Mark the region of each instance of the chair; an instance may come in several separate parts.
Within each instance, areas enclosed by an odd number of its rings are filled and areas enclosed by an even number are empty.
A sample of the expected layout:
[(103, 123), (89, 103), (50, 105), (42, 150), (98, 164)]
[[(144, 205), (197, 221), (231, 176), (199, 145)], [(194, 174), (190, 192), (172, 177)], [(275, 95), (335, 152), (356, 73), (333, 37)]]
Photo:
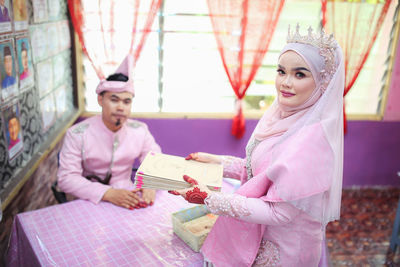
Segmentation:
[(51, 185), (51, 189), (55, 198), (58, 202), (59, 203), (64, 203), (68, 201), (66, 197), (66, 194), (58, 189), (58, 182), (57, 180)]

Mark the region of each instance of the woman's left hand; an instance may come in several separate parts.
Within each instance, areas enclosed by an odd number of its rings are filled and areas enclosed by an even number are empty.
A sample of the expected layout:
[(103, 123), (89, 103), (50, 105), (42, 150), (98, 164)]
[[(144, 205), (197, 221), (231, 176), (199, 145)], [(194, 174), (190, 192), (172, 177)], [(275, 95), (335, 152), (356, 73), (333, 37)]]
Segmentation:
[(192, 185), (190, 188), (184, 189), (179, 190), (169, 191), (168, 192), (175, 195), (180, 195), (185, 198), (188, 202), (196, 204), (204, 204), (204, 202), (205, 198), (212, 192), (204, 185), (199, 183), (194, 179), (184, 174), (183, 178), (184, 180)]

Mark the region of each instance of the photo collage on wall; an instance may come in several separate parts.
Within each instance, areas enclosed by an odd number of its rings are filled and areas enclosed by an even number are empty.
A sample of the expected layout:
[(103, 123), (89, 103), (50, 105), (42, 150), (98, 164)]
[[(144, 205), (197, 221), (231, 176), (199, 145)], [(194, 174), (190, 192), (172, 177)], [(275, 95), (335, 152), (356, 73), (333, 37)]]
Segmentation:
[(23, 151), (23, 133), (20, 121), (20, 115), (19, 96), (26, 90), (31, 90), (34, 86), (34, 78), (32, 66), (32, 61), (29, 37), (28, 32), (29, 19), (26, 0), (0, 0), (0, 105), (2, 125), (2, 130), (4, 134), (6, 147), (10, 161)]
[(44, 134), (54, 125), (57, 119), (62, 117), (68, 110), (72, 102), (72, 82), (64, 82), (71, 75), (70, 66), (70, 50), (71, 44), (69, 23), (67, 18), (66, 1), (60, 0), (31, 0), (33, 13), (29, 14), (28, 5), (28, 0), (0, 0), (0, 92), (1, 128), (8, 153), (9, 160), (13, 159), (24, 150), (23, 135), (23, 130), (20, 124), (20, 112), (21, 98), (24, 93), (30, 90), (38, 95), (42, 124), (41, 130)]
[(48, 131), (55, 123), (57, 118), (61, 118), (68, 109), (68, 103), (72, 103), (68, 97), (72, 97), (72, 83), (66, 83), (64, 82), (70, 73), (65, 70), (70, 70), (70, 53), (69, 49), (71, 46), (69, 23), (66, 16), (66, 7), (64, 1), (58, 0), (32, 0), (33, 12), (33, 23), (29, 27), (29, 31), (32, 47), (32, 60), (36, 71), (35, 82), (37, 86), (40, 100), (40, 106), (42, 118), (42, 128), (43, 132)]

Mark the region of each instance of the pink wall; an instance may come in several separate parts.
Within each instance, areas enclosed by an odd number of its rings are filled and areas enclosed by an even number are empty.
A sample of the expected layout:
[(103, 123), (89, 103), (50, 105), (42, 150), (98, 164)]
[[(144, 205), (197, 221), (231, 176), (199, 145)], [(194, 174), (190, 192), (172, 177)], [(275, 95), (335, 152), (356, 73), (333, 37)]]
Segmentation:
[(397, 45), (396, 54), (392, 73), (387, 102), (386, 109), (384, 115), (384, 120), (387, 121), (400, 121), (400, 40)]

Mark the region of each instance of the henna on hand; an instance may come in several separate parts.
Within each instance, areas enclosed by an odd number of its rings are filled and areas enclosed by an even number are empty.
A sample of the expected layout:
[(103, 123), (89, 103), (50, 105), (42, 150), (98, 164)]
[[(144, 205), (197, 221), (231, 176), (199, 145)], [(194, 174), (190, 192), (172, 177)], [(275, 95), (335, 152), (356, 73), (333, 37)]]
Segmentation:
[(174, 190), (169, 190), (168, 193), (175, 195), (179, 195), (181, 194), (176, 191)]
[(201, 191), (200, 190), (198, 187), (194, 187), (193, 190), (190, 190), (186, 192), (185, 198), (188, 202), (196, 204), (204, 204), (204, 202), (205, 198), (209, 195), (205, 192)]
[(194, 179), (186, 175), (183, 176), (183, 177), (185, 181), (193, 185), (198, 185), (198, 184), (197, 180)]

